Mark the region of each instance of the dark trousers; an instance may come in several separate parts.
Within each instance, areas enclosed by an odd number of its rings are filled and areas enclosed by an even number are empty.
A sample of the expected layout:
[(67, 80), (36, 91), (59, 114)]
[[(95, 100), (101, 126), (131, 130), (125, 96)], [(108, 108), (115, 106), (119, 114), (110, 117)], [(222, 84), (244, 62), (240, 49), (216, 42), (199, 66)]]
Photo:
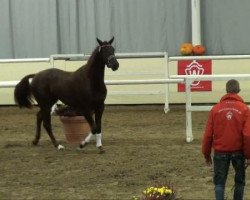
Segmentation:
[(244, 189), (245, 183), (245, 159), (242, 153), (235, 153), (229, 154), (219, 153), (215, 153), (213, 158), (214, 162), (214, 176), (215, 192), (216, 200), (224, 200), (224, 196), (225, 186), (227, 178), (230, 162), (232, 162), (233, 167), (235, 171), (235, 176), (234, 180), (235, 184), (234, 193), (234, 200), (243, 200)]

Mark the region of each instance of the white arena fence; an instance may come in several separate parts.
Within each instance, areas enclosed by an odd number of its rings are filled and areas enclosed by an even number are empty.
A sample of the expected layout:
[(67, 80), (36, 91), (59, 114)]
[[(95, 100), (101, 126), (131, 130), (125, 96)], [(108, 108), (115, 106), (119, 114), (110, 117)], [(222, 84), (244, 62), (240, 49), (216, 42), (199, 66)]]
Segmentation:
[[(138, 53), (116, 54), (117, 58), (140, 58), (165, 57), (164, 69), (165, 67), (165, 79), (136, 80), (114, 80), (104, 81), (108, 85), (124, 85), (151, 84), (166, 84), (166, 96), (164, 110), (166, 114), (169, 110), (169, 91), (168, 84), (185, 83), (185, 87), (186, 89), (185, 93), (186, 105), (186, 141), (189, 142), (193, 141), (192, 124), (192, 117), (191, 112), (196, 111), (209, 111), (212, 106), (196, 106), (192, 105), (191, 92), (191, 85), (193, 81), (208, 80), (218, 81), (223, 80), (228, 80), (233, 78), (239, 80), (250, 80), (250, 74), (234, 74), (212, 75), (173, 75), (169, 77), (169, 71), (168, 66), (169, 62), (173, 61), (184, 60), (201, 60), (208, 59), (215, 60), (238, 59), (250, 59), (250, 55), (242, 55), (220, 56), (194, 56), (172, 57), (168, 57), (168, 54), (165, 52), (158, 52), (154, 53)], [(53, 68), (54, 66), (54, 61), (58, 59), (63, 59), (65, 60), (73, 58), (78, 59), (83, 59), (85, 60), (89, 58), (89, 55), (77, 54), (66, 54), (62, 55), (51, 55), (50, 58), (24, 59), (4, 59), (0, 60), (0, 63), (30, 62), (50, 62)], [(0, 81), (0, 88), (8, 88), (15, 87), (19, 81)]]
[(222, 75), (177, 75), (171, 76), (171, 79), (178, 79), (182, 78), (184, 79), (186, 92), (185, 91), (186, 107), (186, 141), (189, 142), (193, 141), (192, 124), (192, 114), (190, 114), (194, 111), (210, 111), (212, 107), (213, 106), (192, 105), (191, 90), (191, 84), (195, 81), (226, 81), (231, 79), (244, 80), (250, 80), (250, 74), (224, 74)]
[[(192, 112), (197, 111), (210, 111), (212, 107), (213, 106), (192, 105), (191, 90), (191, 84), (195, 81), (210, 81), (208, 80), (215, 81), (226, 81), (231, 79), (244, 80), (250, 80), (250, 74), (223, 74), (219, 75), (174, 75), (170, 76), (170, 79), (182, 79), (183, 77), (185, 84), (185, 96), (186, 118), (186, 141), (189, 142), (193, 141), (194, 137), (193, 138), (192, 125)], [(173, 57), (169, 57), (168, 59), (168, 63), (172, 61), (187, 60), (218, 60), (239, 59), (250, 59), (250, 55), (228, 55), (224, 56), (191, 56)]]
[[(164, 111), (167, 113), (169, 110), (169, 89), (168, 84), (172, 82), (168, 80), (169, 78), (168, 63), (168, 56), (167, 52), (146, 52), (142, 53), (116, 53), (116, 57), (119, 59), (134, 58), (163, 58), (163, 63), (164, 79), (166, 79), (166, 80), (134, 80), (134, 85), (143, 84), (162, 84), (166, 83), (164, 89), (165, 100)], [(73, 61), (80, 60), (89, 60), (87, 59), (91, 56), (90, 55), (82, 54), (55, 54), (50, 56), (50, 58), (19, 59), (0, 59), (0, 64), (3, 63), (15, 63), (36, 62), (48, 62), (50, 63), (52, 68), (56, 67), (55, 66), (55, 60), (69, 60)], [(133, 80), (125, 80), (121, 81), (111, 81), (109, 84), (109, 81), (105, 81), (107, 85), (127, 85), (132, 84)], [(15, 87), (12, 85), (16, 83), (16, 81), (15, 81), (4, 81), (0, 83), (0, 88), (3, 87), (1, 88)], [(151, 93), (144, 93), (147, 94), (158, 94), (157, 92), (155, 93), (151, 91), (149, 92)], [(177, 83), (178, 81), (178, 80), (176, 80), (172, 83)], [(182, 81), (183, 83), (183, 81), (184, 80), (179, 80), (179, 83)], [(137, 74), (142, 74), (142, 71)], [(119, 94), (118, 92), (114, 95)], [(125, 81), (127, 83), (122, 83)], [(152, 75), (156, 75), (154, 74), (149, 74)], [(110, 92), (109, 95), (111, 94)]]

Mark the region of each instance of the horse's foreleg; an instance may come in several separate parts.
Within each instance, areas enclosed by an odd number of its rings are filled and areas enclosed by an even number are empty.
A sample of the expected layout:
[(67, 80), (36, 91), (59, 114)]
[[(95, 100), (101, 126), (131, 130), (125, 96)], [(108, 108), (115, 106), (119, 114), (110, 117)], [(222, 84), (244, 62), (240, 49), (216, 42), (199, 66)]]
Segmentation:
[(60, 150), (60, 149), (64, 149), (64, 146), (60, 145), (56, 140), (53, 134), (51, 124), (51, 119), (50, 110), (49, 110), (43, 113), (43, 125), (47, 132), (54, 146)]
[(39, 141), (41, 133), (41, 125), (42, 121), (43, 117), (42, 119), (42, 114), (40, 110), (37, 114), (36, 129), (36, 135), (32, 143), (34, 144), (32, 145), (37, 145)]
[(94, 131), (96, 136), (96, 145), (97, 147), (100, 151), (100, 153), (104, 153), (105, 151), (102, 145), (102, 126), (101, 121), (104, 109), (104, 104), (100, 105), (99, 105), (97, 109), (95, 111), (95, 120), (96, 126)]
[(89, 114), (85, 114), (84, 116), (85, 118), (89, 124), (90, 125), (91, 131), (85, 139), (81, 142), (80, 147), (81, 148), (85, 147), (90, 141), (93, 135), (93, 133), (95, 125), (93, 118), (90, 113)]

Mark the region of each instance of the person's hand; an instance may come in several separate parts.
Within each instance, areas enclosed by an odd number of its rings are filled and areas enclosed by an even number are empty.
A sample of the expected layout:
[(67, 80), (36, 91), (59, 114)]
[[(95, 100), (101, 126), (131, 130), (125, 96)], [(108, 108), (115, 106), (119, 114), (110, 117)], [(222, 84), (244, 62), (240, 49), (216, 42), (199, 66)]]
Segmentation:
[(207, 165), (210, 166), (212, 165), (212, 160), (210, 155), (209, 157), (205, 158), (206, 162)]
[(245, 162), (245, 168), (247, 168), (250, 164), (250, 159), (246, 159)]

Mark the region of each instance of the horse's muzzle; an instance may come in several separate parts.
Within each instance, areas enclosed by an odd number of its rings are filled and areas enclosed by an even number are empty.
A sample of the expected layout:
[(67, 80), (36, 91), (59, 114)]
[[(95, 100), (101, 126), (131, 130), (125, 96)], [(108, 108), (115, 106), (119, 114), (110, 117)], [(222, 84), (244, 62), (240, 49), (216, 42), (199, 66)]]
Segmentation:
[(109, 62), (107, 66), (113, 70), (114, 71), (115, 71), (119, 68), (119, 64), (117, 60), (115, 59), (114, 58), (113, 62)]
[(117, 61), (117, 64), (116, 64), (111, 67), (113, 71), (116, 71), (119, 67), (119, 63)]
[(113, 55), (112, 55), (108, 57), (107, 63), (106, 63), (108, 68), (110, 68), (114, 71), (115, 71), (119, 68), (119, 64), (115, 56)]

